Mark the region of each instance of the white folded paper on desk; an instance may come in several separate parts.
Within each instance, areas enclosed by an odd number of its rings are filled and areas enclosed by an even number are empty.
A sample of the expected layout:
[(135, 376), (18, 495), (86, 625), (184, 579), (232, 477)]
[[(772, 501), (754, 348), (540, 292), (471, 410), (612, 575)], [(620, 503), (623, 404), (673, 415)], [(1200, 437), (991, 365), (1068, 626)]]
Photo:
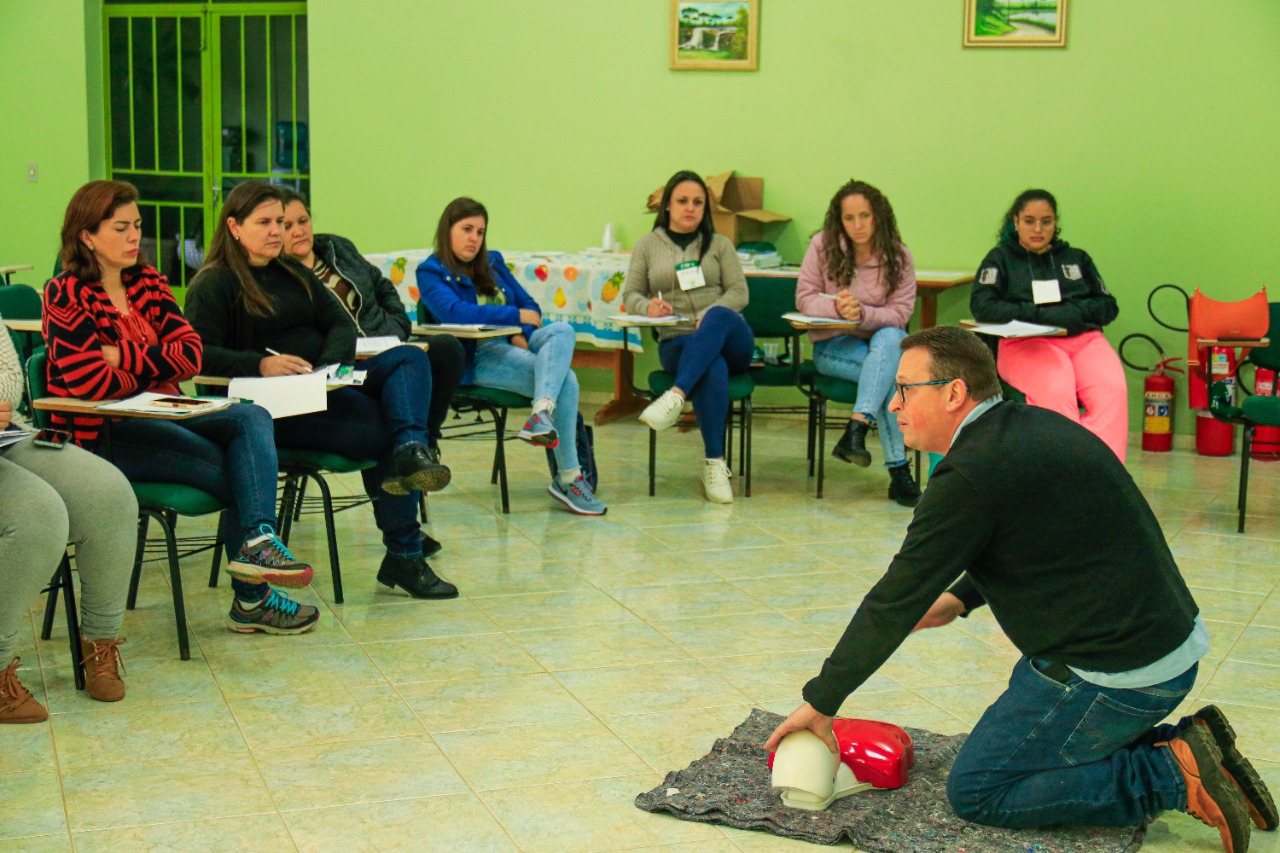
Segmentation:
[(669, 326), (678, 324), (686, 321), (685, 317), (674, 315), (659, 317), (651, 317), (644, 315), (619, 314), (609, 316), (605, 319), (620, 325), (639, 326)]
[[(170, 395), (153, 392), (143, 392), (127, 398), (97, 406), (95, 411), (102, 412), (118, 411), (139, 413), (180, 414), (212, 412), (228, 407), (232, 401), (225, 398), (201, 398)], [(168, 404), (155, 402), (159, 400), (170, 401), (190, 401), (186, 405), (176, 402)]]
[(1066, 330), (1061, 327), (1049, 325), (1035, 324), (1016, 320), (1000, 324), (988, 324), (966, 321), (962, 325), (976, 333), (1006, 338), (1015, 338), (1045, 336), (1059, 336), (1064, 334)]
[(268, 377), (239, 377), (232, 379), (228, 387), (228, 396), (250, 400), (268, 411), (274, 419), (327, 410), (326, 378), (323, 372), (299, 375)]
[(33, 434), (31, 431), (23, 430), (8, 430), (4, 431), (0, 431), (0, 448), (6, 447), (19, 441)]
[(797, 323), (816, 326), (823, 325), (839, 325), (843, 326), (858, 325), (857, 322), (841, 318), (833, 318), (808, 315), (798, 312), (787, 312), (782, 315), (783, 319)]
[(356, 343), (356, 355), (377, 355), (402, 343), (396, 336), (375, 336), (373, 337), (358, 337)]

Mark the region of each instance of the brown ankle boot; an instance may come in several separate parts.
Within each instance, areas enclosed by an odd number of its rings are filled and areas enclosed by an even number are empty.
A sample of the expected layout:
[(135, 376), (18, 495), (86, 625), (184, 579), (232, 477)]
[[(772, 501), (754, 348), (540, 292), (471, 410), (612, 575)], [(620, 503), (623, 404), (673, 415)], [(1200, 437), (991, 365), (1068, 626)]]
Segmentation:
[(1246, 853), (1249, 847), (1251, 822), (1245, 797), (1222, 768), (1222, 755), (1211, 734), (1205, 726), (1193, 725), (1168, 742), (1155, 743), (1156, 747), (1167, 746), (1171, 751), (1185, 782), (1187, 804), (1186, 812), (1207, 825), (1218, 830), (1225, 853)]
[(82, 639), (81, 644), (86, 683), (85, 689), (89, 696), (99, 701), (112, 702), (121, 700), (125, 694), (125, 686), (119, 674), (124, 669), (118, 646), (125, 642), (124, 638), (97, 640)]
[(20, 658), (14, 657), (9, 666), (0, 673), (0, 724), (13, 723), (17, 724), (42, 722), (48, 719), (48, 712), (18, 680), (17, 673)]

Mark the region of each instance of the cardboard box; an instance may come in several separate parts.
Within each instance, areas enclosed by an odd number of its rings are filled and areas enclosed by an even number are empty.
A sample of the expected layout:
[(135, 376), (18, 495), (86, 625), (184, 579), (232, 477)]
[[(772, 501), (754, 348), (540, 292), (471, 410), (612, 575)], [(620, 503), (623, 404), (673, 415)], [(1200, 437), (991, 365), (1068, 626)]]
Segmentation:
[[(709, 203), (715, 230), (727, 238), (736, 246), (744, 242), (762, 241), (766, 225), (791, 221), (790, 217), (763, 209), (763, 178), (735, 176), (732, 170), (725, 173), (705, 178), (710, 196)], [(647, 207), (650, 211), (657, 213), (664, 188), (660, 187), (649, 195)]]

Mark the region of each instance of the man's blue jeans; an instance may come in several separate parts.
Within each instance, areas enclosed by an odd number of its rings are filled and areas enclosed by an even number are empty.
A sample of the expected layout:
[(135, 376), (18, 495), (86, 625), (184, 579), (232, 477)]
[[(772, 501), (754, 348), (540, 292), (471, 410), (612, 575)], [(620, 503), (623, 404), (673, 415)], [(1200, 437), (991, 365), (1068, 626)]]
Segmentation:
[(1174, 710), (1193, 685), (1198, 665), (1162, 684), (1140, 689), (1103, 688), (1072, 675), (1063, 684), (1044, 674), (1045, 660), (1021, 658), (1015, 667), (1008, 688), (984, 714), (958, 754), (947, 782), (948, 799), (958, 815), (975, 823), (1012, 828), (1038, 827), (1054, 824), (1133, 825), (1164, 811), (1186, 809), (1186, 785), (1169, 748), (1152, 746), (1176, 735), (1176, 726), (1156, 724)]
[(729, 407), (728, 385), (730, 375), (747, 373), (755, 347), (753, 333), (740, 313), (722, 306), (713, 306), (703, 316), (702, 321), (693, 333), (662, 341), (659, 347), (659, 360), (664, 371), (675, 375), (675, 386), (681, 389), (693, 404), (704, 446), (705, 455), (708, 460), (725, 456), (724, 437)]
[(907, 336), (905, 330), (894, 327), (886, 327), (875, 331), (869, 341), (857, 337), (844, 335), (817, 342), (814, 346), (814, 364), (820, 374), (859, 383), (853, 410), (877, 425), (886, 467), (905, 463), (904, 439), (896, 418), (887, 409), (896, 391), (896, 372), (901, 356), (900, 342)]
[(528, 340), (529, 350), (512, 345), (507, 339), (494, 339), (482, 342), (475, 348), (475, 380), (478, 385), (514, 392), (529, 397), (535, 401), (546, 398), (555, 402), (551, 418), (560, 442), (553, 450), (558, 471), (570, 471), (579, 467), (576, 444), (579, 386), (571, 365), (576, 339), (572, 326), (563, 322), (553, 322), (534, 331)]
[(358, 369), (368, 371), (364, 385), (337, 389), (329, 393), (327, 410), (275, 420), (275, 442), (281, 448), (327, 451), (358, 459), (375, 460), (378, 465), (361, 473), (366, 491), (373, 500), (374, 518), (388, 552), (401, 557), (421, 556), (421, 535), (418, 523), (418, 492), (395, 496), (382, 491), (380, 485), (392, 472), (391, 463), (395, 452), (413, 443), (427, 445), (428, 410), (432, 387), (430, 363), (425, 353), (413, 346), (398, 346), (359, 363)]

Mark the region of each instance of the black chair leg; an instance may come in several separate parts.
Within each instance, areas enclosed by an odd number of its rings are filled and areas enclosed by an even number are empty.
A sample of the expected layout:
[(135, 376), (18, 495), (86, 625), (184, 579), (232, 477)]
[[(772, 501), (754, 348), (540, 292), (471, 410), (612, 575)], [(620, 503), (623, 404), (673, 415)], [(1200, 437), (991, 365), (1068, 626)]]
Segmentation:
[(176, 625), (181, 660), (190, 660), (190, 653), (184, 599), (175, 532), (162, 514), (144, 510), (160, 524), (165, 538), (170, 574)]
[[(295, 473), (287, 473), (285, 483), (281, 497), (278, 519), (280, 526), (279, 535), (281, 542), (287, 546), (293, 522), (298, 516), (295, 512), (295, 507), (301, 507), (302, 488), (299, 483), (299, 475)], [(305, 486), (305, 473), (301, 478)]]
[(331, 492), (326, 481), (321, 475), (314, 473), (309, 476), (316, 484), (321, 493), (323, 503), (332, 579), (335, 604), (342, 604), (344, 599), (343, 592), (337, 538)]
[(745, 442), (742, 453), (745, 464), (745, 497), (751, 497), (752, 458), (754, 437), (753, 408), (750, 398), (743, 401), (745, 409), (744, 417), (745, 421), (743, 431), (745, 438)]
[(61, 581), (61, 566), (51, 578), (47, 592), (48, 594), (40, 639), (47, 640), (51, 639), (53, 623), (55, 619), (59, 592)]
[(505, 461), (505, 436), (507, 409), (501, 409), (496, 415), (496, 430), (495, 469), (500, 485), (501, 504), (503, 514), (509, 514), (509, 500), (507, 471)]
[(1252, 424), (1244, 424), (1242, 438), (1241, 466), (1239, 481), (1238, 504), (1238, 533), (1243, 533), (1245, 528), (1245, 520), (1247, 499), (1249, 464), (1250, 459), (1254, 428)]
[(219, 514), (219, 533), (215, 536), (209, 582), (209, 587), (214, 588), (218, 587), (222, 552), (225, 543), (221, 535), (221, 526), (223, 514)]
[[(749, 416), (750, 403), (747, 398), (739, 403), (739, 414), (740, 418), (739, 429), (739, 475), (745, 477), (748, 470), (746, 453), (747, 439), (747, 420)], [(749, 482), (746, 495), (749, 496)]]
[(149, 525), (152, 515), (147, 512), (140, 512), (138, 520), (138, 534), (133, 572), (131, 576), (126, 604), (127, 610), (134, 610), (136, 606), (136, 601)]
[(59, 569), (60, 583), (62, 590), (68, 630), (70, 651), (76, 689), (83, 690), (85, 686), (85, 674), (77, 605), (75, 600), (69, 556), (65, 552)]
[(818, 403), (818, 415), (816, 435), (817, 441), (816, 453), (817, 457), (817, 490), (816, 497), (820, 500), (823, 496), (823, 489), (825, 470), (825, 442), (826, 414), (827, 402), (825, 398), (819, 398)]
[(655, 496), (655, 479), (656, 457), (656, 431), (650, 429), (648, 439), (649, 439), (648, 454), (648, 495), (651, 497)]
[(503, 449), (503, 445), (505, 438), (505, 410), (500, 417), (500, 410), (492, 407), (489, 411), (493, 419), (496, 441), (494, 459), (491, 471), (491, 485), (497, 485), (499, 478), (500, 470), (505, 461)]
[(807, 428), (808, 430), (807, 440), (808, 466), (808, 476), (813, 477), (815, 473), (815, 455), (817, 414), (818, 399), (812, 395), (809, 399), (809, 408)]

